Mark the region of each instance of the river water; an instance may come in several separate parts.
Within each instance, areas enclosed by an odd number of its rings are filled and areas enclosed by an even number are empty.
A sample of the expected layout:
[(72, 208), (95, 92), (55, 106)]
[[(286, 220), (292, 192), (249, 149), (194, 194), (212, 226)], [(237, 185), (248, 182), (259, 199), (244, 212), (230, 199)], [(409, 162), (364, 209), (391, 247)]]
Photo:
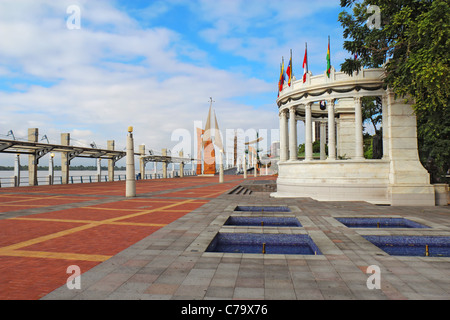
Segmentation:
[[(84, 183), (97, 182), (97, 171), (90, 171), (86, 170), (82, 171), (76, 170), (70, 170), (69, 175), (69, 183)], [(10, 187), (14, 186), (14, 171), (0, 171), (0, 187)], [(38, 170), (38, 185), (48, 185), (48, 180), (49, 172), (46, 170)], [(20, 186), (25, 186), (29, 185), (28, 178), (28, 171), (23, 169), (20, 173)], [(122, 170), (115, 170), (114, 175), (114, 180), (117, 181), (126, 179), (126, 171)], [(61, 171), (54, 171), (54, 184), (61, 184)], [(108, 180), (108, 170), (102, 170), (101, 175), (101, 181), (103, 182)], [(169, 164), (168, 172), (169, 178), (174, 174), (179, 176), (179, 171), (177, 167), (173, 172)], [(146, 178), (154, 178), (154, 169), (146, 170)], [(157, 178), (162, 178), (162, 169), (158, 168), (157, 173)], [(185, 170), (185, 174), (190, 174), (190, 165)], [(138, 174), (139, 170), (136, 170), (136, 174)]]

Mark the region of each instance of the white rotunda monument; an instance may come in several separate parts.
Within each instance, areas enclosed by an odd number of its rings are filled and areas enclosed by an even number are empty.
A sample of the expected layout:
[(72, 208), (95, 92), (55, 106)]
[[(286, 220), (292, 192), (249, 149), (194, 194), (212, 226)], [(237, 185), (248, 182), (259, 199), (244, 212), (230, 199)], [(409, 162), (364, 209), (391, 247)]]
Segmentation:
[[(410, 104), (404, 98), (396, 97), (392, 91), (383, 86), (384, 69), (364, 69), (349, 75), (342, 72), (336, 72), (332, 67), (330, 75), (325, 74), (314, 76), (308, 71), (304, 84), (302, 80), (293, 81), (290, 87), (285, 84), (277, 100), (280, 124), (280, 150), (279, 173), (277, 181), (277, 192), (272, 194), (273, 197), (307, 197), (324, 201), (365, 201), (378, 204), (413, 206), (435, 206), (435, 192), (428, 173), (421, 164), (418, 154), (416, 119)], [(363, 129), (361, 103), (361, 97), (382, 97), (383, 155), (381, 159), (365, 159), (363, 151)], [(313, 159), (312, 144), (312, 128), (315, 122), (320, 122), (321, 159)], [(297, 126), (299, 121), (305, 121), (305, 160), (298, 160)], [(325, 156), (324, 142), (328, 140), (328, 155)]]

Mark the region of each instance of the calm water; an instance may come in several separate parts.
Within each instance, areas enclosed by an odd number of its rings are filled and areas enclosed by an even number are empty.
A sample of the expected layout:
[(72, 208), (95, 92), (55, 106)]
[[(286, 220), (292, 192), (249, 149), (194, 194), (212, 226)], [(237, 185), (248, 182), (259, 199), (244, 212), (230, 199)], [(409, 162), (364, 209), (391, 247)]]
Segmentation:
[[(69, 183), (88, 183), (97, 181), (97, 171), (83, 171), (71, 170), (69, 174)], [(12, 187), (14, 184), (14, 171), (0, 171), (0, 179), (1, 187)], [(48, 185), (48, 170), (42, 170), (44, 171), (38, 170), (38, 185)], [(20, 172), (20, 176), (21, 186), (28, 186), (28, 170), (24, 170)], [(115, 170), (115, 181), (122, 180), (126, 180), (126, 172), (121, 170)], [(54, 171), (54, 184), (61, 184), (61, 171)], [(102, 170), (101, 175), (101, 181), (106, 181), (108, 174), (107, 170)], [(146, 175), (154, 175), (154, 170), (152, 169), (150, 170), (146, 169)], [(169, 176), (173, 175), (172, 174), (171, 166), (169, 166), (168, 171)], [(158, 169), (156, 174), (162, 175), (162, 169)], [(185, 168), (185, 172), (190, 170), (190, 166)], [(176, 175), (179, 171), (176, 167), (175, 171)], [(140, 173), (136, 169), (136, 174)]]

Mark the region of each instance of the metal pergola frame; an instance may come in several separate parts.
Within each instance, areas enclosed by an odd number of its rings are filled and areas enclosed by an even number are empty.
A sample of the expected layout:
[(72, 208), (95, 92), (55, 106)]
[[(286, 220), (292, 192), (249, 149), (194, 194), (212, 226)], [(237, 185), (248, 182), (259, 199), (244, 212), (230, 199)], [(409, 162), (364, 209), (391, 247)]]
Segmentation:
[(0, 139), (0, 152), (2, 153), (23, 154), (34, 155), (36, 162), (45, 155), (51, 152), (67, 153), (69, 161), (76, 157), (89, 158), (97, 158), (111, 160), (115, 162), (127, 155), (125, 151), (90, 148), (74, 146), (70, 146), (53, 144), (49, 144), (37, 142), (32, 142), (13, 140)]
[[(87, 158), (91, 158), (111, 160), (116, 162), (127, 155), (125, 151), (103, 149), (72, 146), (24, 141), (0, 139), (0, 153), (23, 154), (34, 155), (35, 157), (36, 165), (40, 158), (51, 152), (67, 153), (69, 161), (76, 157)], [(180, 163), (195, 161), (196, 159), (191, 158), (156, 155), (143, 156), (141, 153), (134, 153), (135, 155), (140, 156), (144, 163), (151, 162)]]

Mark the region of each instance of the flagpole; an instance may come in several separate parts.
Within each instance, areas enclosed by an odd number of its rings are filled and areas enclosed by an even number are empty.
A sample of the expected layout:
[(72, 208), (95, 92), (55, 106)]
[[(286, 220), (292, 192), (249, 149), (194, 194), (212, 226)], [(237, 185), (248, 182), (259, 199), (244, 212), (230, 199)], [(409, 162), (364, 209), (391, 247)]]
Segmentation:
[(309, 68), (309, 61), (307, 53), (307, 42), (305, 42), (305, 46), (306, 58), (306, 71), (308, 74)]
[(330, 59), (329, 57), (330, 61), (330, 67), (331, 65), (331, 55), (330, 40), (330, 36), (328, 36), (328, 47), (330, 50)]
[(291, 71), (290, 69), (291, 80), (293, 77), (293, 66), (292, 53), (292, 49), (290, 49), (290, 54), (291, 56), (290, 61), (291, 67), (290, 65)]

